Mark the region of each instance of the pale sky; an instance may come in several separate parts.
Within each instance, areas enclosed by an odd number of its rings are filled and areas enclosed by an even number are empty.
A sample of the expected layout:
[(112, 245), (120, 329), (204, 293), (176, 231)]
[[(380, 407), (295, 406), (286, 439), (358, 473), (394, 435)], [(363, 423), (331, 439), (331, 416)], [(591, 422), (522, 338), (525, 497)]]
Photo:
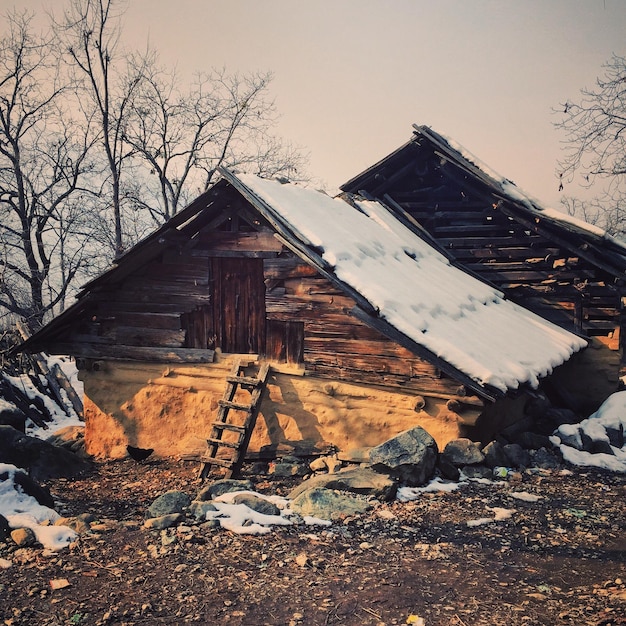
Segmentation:
[[(413, 123), (426, 125), (458, 142), (496, 171), (545, 204), (558, 207), (560, 195), (554, 172), (561, 152), (561, 136), (552, 125), (556, 118), (551, 111), (567, 99), (576, 100), (582, 87), (592, 87), (612, 53), (626, 57), (626, 1), (620, 0), (136, 0), (129, 0), (125, 20), (125, 45), (144, 48), (147, 40), (160, 52), (162, 61), (177, 65), (182, 74), (222, 66), (230, 72), (273, 71), (272, 91), (280, 117), (277, 134), (310, 152), (310, 174), (334, 189), (410, 139)], [(3, 11), (15, 5), (35, 10), (43, 6), (60, 10), (64, 0), (0, 0)], [(564, 191), (575, 196), (579, 191), (570, 185)]]

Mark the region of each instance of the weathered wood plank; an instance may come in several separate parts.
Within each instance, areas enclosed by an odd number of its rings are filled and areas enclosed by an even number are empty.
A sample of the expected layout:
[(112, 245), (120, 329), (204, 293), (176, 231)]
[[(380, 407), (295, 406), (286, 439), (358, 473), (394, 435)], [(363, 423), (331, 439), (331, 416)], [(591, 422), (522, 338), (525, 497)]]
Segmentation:
[(385, 387), (395, 387), (418, 392), (424, 395), (431, 393), (447, 396), (454, 395), (454, 389), (458, 388), (458, 384), (445, 379), (416, 378), (388, 373), (369, 372), (354, 370), (326, 364), (306, 364), (307, 373), (320, 377), (360, 384), (370, 384)]
[(264, 274), (266, 279), (279, 280), (309, 276), (320, 276), (315, 268), (305, 263), (290, 252), (288, 256), (284, 256), (264, 259)]
[(134, 346), (172, 348), (183, 347), (185, 338), (185, 331), (180, 329), (174, 330), (128, 327), (117, 325), (104, 331), (105, 336), (110, 333), (116, 343)]
[(281, 252), (285, 249), (280, 242), (275, 238), (272, 231), (240, 232), (211, 231), (213, 232), (202, 232), (199, 238), (200, 246), (206, 246), (218, 250), (258, 251), (273, 252)]
[(176, 313), (136, 312), (124, 311), (112, 311), (110, 316), (101, 315), (107, 322), (118, 324), (121, 326), (146, 328), (172, 330), (179, 330), (181, 327), (180, 315)]
[(215, 351), (186, 348), (165, 348), (116, 345), (94, 344), (85, 342), (75, 343), (57, 342), (59, 343), (51, 343), (51, 352), (58, 354), (73, 354), (76, 358), (89, 359), (99, 359), (164, 363), (213, 363)]

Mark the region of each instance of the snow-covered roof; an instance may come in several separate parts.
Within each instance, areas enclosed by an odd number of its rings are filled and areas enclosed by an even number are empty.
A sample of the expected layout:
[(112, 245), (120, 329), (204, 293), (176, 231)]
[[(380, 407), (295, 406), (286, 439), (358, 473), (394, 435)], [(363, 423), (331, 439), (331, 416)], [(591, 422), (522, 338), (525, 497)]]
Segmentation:
[[(558, 210), (544, 206), (540, 201), (519, 187), (512, 181), (504, 177), (491, 168), (470, 152), (463, 146), (445, 135), (439, 135), (454, 150), (464, 159), (490, 178), (495, 185), (499, 187), (505, 197), (524, 205), (531, 212), (539, 216), (548, 218), (552, 221), (559, 222), (570, 227), (611, 243), (626, 253), (626, 244), (613, 236), (604, 229), (596, 225), (590, 224), (581, 219)], [(429, 134), (435, 134), (431, 130)], [(424, 132), (423, 126), (420, 130)]]
[(539, 380), (587, 345), (586, 341), (505, 299), (502, 293), (450, 264), (449, 260), (401, 222), (382, 203), (351, 198), (332, 198), (323, 193), (294, 184), (283, 184), (249, 175), (236, 175), (225, 171), (225, 176), (282, 232), (315, 257), (319, 257), (336, 280), (367, 301), (380, 317), (410, 340), (451, 365), (482, 386), (505, 392), (525, 384), (536, 387)]

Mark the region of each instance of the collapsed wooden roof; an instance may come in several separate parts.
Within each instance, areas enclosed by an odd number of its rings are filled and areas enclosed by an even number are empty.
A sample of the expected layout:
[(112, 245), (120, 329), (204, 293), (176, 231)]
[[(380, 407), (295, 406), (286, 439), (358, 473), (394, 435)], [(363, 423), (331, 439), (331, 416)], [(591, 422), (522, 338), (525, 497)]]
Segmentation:
[[(542, 205), (507, 179), (496, 173), (458, 144), (425, 126), (415, 126), (411, 140), (342, 186), (344, 192), (362, 193), (385, 202), (402, 219), (406, 219), (457, 265), (504, 290), (508, 296), (565, 327), (589, 335), (603, 334), (619, 326), (620, 302), (626, 270), (626, 245), (599, 228)], [(558, 298), (560, 308), (553, 306)]]
[(368, 202), (355, 195), (332, 199), (325, 194), (296, 185), (268, 181), (249, 175), (237, 175), (224, 170), (222, 180), (167, 223), (120, 258), (112, 268), (85, 286), (79, 295), (77, 303), (41, 330), (22, 346), (26, 349), (40, 349), (87, 311), (86, 305), (104, 287), (120, 283), (168, 247), (193, 248), (200, 235), (223, 220), (223, 207), (230, 203), (246, 214), (247, 222), (269, 224), (280, 242), (328, 279), (355, 302), (352, 314), (486, 398), (491, 399), (523, 385), (533, 386), (586, 344), (584, 340), (551, 324), (505, 299), (502, 293), (456, 268), (423, 236), (400, 221), (381, 202)]

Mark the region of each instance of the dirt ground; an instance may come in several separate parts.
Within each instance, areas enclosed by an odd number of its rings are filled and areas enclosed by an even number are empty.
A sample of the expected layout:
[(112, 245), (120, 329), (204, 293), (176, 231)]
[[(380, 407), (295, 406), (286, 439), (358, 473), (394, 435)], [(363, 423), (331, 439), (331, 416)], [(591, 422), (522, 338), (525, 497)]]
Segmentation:
[[(256, 625), (383, 625), (417, 623), (420, 616), (426, 626), (537, 625), (626, 625), (626, 475), (579, 469), (526, 471), (519, 480), (491, 484), (467, 483), (454, 492), (423, 494), (416, 501), (379, 504), (371, 512), (327, 526), (275, 527), (269, 535), (247, 536), (192, 523), (165, 532), (142, 529), (146, 509), (156, 497), (173, 488), (193, 496), (199, 488), (194, 463), (154, 460), (140, 464), (126, 460), (96, 464), (90, 474), (77, 480), (53, 480), (48, 485), (62, 514), (93, 513), (99, 521), (68, 549), (53, 554), (38, 548), (15, 549), (0, 543), (0, 557), (13, 561), (11, 568), (0, 571), (0, 614), (4, 625), (205, 624)], [(297, 479), (279, 479), (247, 473), (259, 492), (286, 495)], [(493, 519), (501, 509), (516, 509), (508, 519), (476, 525), (466, 523), (482, 518)], [(510, 495), (521, 492), (541, 497), (536, 503)], [(50, 581), (64, 581), (54, 590)]]

